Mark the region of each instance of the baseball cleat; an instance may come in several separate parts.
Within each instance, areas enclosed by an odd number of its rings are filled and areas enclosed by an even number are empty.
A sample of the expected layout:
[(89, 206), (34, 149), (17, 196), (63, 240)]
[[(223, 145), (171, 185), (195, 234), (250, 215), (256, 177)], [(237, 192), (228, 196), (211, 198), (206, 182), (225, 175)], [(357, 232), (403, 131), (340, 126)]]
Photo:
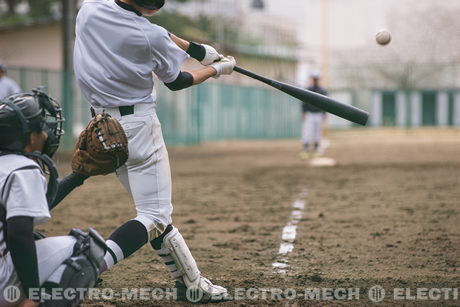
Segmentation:
[(210, 302), (223, 301), (228, 296), (228, 292), (226, 288), (223, 287), (218, 285), (214, 285), (209, 279), (202, 277), (200, 277), (199, 288), (203, 293), (203, 299), (202, 301), (206, 302)]
[(208, 279), (203, 277), (200, 277), (199, 285), (198, 288), (190, 287), (192, 288), (187, 288), (184, 282), (176, 281), (174, 288), (178, 289), (177, 290), (177, 299), (181, 301), (185, 301), (193, 303), (204, 303), (217, 302), (228, 301), (232, 299), (229, 297), (227, 289), (221, 286), (215, 285)]

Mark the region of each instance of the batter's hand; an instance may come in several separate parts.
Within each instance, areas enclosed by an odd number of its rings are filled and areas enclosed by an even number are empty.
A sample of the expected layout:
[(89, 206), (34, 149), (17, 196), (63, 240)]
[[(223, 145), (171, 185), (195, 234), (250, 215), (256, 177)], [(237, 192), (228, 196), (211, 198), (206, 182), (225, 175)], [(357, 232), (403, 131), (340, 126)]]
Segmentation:
[(203, 65), (207, 66), (221, 59), (221, 55), (218, 53), (214, 47), (204, 44), (202, 44), (206, 51), (205, 57), (199, 62)]
[(233, 70), (236, 65), (236, 61), (234, 57), (230, 56), (224, 56), (219, 61), (212, 64), (210, 66), (214, 68), (217, 72), (214, 78), (219, 78), (221, 74), (230, 75), (233, 71)]

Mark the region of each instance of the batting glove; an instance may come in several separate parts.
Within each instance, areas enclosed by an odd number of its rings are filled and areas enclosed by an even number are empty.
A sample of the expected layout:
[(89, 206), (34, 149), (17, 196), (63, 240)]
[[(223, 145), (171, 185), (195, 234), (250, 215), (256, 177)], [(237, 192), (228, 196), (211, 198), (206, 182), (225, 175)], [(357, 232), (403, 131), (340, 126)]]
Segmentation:
[(217, 72), (214, 78), (219, 78), (221, 74), (230, 75), (233, 71), (234, 68), (236, 64), (236, 61), (234, 57), (230, 56), (224, 56), (226, 57), (221, 57), (220, 61), (214, 63), (210, 65), (210, 66), (214, 68)]
[(207, 66), (215, 62), (220, 60), (221, 56), (216, 50), (214, 47), (204, 44), (201, 45), (205, 48), (206, 53), (204, 58), (200, 61), (201, 64)]

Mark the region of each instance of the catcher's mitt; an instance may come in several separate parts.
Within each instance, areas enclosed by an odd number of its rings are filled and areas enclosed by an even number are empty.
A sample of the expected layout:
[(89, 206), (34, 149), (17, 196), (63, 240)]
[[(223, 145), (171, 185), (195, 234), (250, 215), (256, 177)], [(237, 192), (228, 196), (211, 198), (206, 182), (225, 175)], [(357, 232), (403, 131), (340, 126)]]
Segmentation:
[(81, 133), (77, 142), (75, 151), (72, 160), (72, 171), (89, 176), (100, 175), (105, 175), (113, 172), (125, 163), (128, 158), (128, 143), (127, 138), (120, 123), (109, 115), (105, 113), (100, 113), (90, 120), (87, 126)]

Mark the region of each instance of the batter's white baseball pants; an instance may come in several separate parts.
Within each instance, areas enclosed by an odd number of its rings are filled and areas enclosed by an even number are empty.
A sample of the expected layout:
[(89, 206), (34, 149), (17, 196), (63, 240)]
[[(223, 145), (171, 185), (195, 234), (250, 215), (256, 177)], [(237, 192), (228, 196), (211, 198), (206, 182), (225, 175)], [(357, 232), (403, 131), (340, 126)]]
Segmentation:
[[(134, 200), (137, 212), (137, 218), (142, 221), (147, 219), (155, 224), (161, 224), (165, 226), (172, 223), (171, 217), (173, 209), (171, 201), (171, 177), (168, 153), (165, 145), (159, 120), (156, 113), (156, 105), (152, 103), (141, 103), (134, 106), (134, 114), (121, 116), (118, 108), (104, 108), (105, 112), (118, 120), (122, 126), (127, 136), (128, 140), (129, 157), (125, 165), (120, 168), (116, 171), (119, 180), (131, 194)], [(95, 109), (99, 113), (103, 109)]]

